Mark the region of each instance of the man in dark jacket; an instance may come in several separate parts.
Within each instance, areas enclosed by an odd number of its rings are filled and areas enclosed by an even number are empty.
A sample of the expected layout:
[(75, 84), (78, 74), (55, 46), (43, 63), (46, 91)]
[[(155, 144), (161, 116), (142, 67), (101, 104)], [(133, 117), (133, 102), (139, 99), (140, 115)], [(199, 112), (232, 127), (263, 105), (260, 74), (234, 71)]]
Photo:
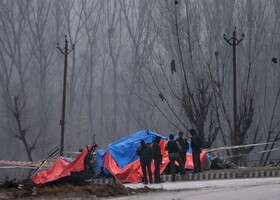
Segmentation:
[(187, 158), (186, 154), (189, 148), (189, 146), (188, 142), (183, 136), (184, 133), (181, 130), (179, 133), (179, 138), (176, 140), (180, 145), (182, 149), (181, 155), (183, 164), (185, 166), (187, 159)]
[(146, 144), (144, 140), (141, 140), (141, 144), (137, 149), (136, 153), (140, 156), (140, 162), (142, 170), (143, 176), (143, 180), (144, 184), (148, 184), (147, 173), (146, 169), (148, 169), (149, 181), (151, 183), (153, 183), (151, 167), (151, 163), (153, 158), (153, 154), (152, 149), (148, 144)]
[(160, 139), (161, 139), (160, 136), (156, 136), (154, 141), (153, 144), (153, 156), (155, 169), (154, 174), (155, 183), (161, 183), (163, 182), (160, 177), (160, 166), (162, 163), (162, 156), (160, 146), (159, 147)]
[(179, 163), (180, 171), (181, 174), (186, 174), (185, 169), (183, 165), (182, 159), (180, 154), (182, 150), (178, 142), (174, 140), (174, 136), (175, 135), (171, 134), (169, 136), (169, 142), (166, 144), (165, 149), (168, 153), (169, 157), (171, 170), (172, 176), (172, 181), (175, 181), (175, 161), (177, 161)]
[(202, 172), (201, 171), (201, 166), (200, 155), (202, 146), (202, 142), (203, 143), (201, 138), (196, 132), (194, 129), (189, 130), (192, 137), (191, 138), (191, 143), (192, 153), (194, 168), (194, 173)]

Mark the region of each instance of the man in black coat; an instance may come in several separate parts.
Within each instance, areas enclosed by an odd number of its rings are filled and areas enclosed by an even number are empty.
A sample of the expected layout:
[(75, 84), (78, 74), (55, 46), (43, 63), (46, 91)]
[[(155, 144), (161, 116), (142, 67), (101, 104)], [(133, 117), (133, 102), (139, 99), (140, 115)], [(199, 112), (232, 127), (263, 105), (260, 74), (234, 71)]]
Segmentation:
[(202, 172), (201, 171), (201, 166), (200, 155), (203, 142), (201, 138), (196, 132), (194, 129), (189, 130), (192, 137), (191, 136), (191, 141), (192, 155), (194, 167), (194, 173)]
[(180, 173), (182, 174), (186, 174), (185, 169), (183, 165), (182, 159), (180, 154), (182, 150), (180, 144), (176, 141), (174, 140), (174, 136), (175, 135), (171, 134), (169, 136), (169, 142), (166, 144), (165, 149), (168, 153), (169, 157), (171, 170), (172, 176), (172, 181), (175, 181), (175, 162), (176, 160), (179, 164), (180, 168)]
[(146, 144), (144, 140), (141, 140), (141, 145), (137, 148), (136, 153), (136, 154), (140, 156), (140, 162), (142, 170), (143, 176), (143, 180), (144, 184), (148, 184), (147, 173), (146, 169), (148, 169), (149, 182), (152, 183), (153, 183), (151, 167), (151, 163), (153, 158), (153, 154), (152, 149), (148, 144)]
[(179, 136), (176, 141), (178, 141), (178, 142), (180, 145), (182, 149), (181, 155), (183, 164), (185, 166), (187, 159), (187, 158), (186, 154), (189, 148), (189, 146), (188, 142), (183, 136), (184, 133), (181, 130), (179, 133)]
[(155, 169), (154, 174), (155, 183), (161, 183), (163, 182), (160, 177), (160, 167), (162, 163), (162, 156), (160, 146), (159, 147), (160, 139), (161, 139), (160, 136), (156, 136), (154, 141), (153, 144), (153, 148), (152, 146), (153, 152), (153, 156)]

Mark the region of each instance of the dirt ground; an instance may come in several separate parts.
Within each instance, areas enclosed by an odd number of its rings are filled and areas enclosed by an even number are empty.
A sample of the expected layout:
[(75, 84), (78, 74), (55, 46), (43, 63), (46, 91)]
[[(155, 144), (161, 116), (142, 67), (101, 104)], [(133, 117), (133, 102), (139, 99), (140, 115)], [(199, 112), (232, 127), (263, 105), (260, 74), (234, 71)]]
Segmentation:
[(147, 187), (140, 189), (136, 189), (126, 188), (120, 184), (96, 184), (85, 182), (63, 182), (55, 183), (40, 185), (36, 185), (30, 181), (27, 181), (22, 183), (18, 183), (14, 181), (6, 181), (0, 185), (0, 199), (65, 199), (86, 198), (109, 197), (114, 197), (132, 195), (143, 193), (151, 192), (156, 190)]

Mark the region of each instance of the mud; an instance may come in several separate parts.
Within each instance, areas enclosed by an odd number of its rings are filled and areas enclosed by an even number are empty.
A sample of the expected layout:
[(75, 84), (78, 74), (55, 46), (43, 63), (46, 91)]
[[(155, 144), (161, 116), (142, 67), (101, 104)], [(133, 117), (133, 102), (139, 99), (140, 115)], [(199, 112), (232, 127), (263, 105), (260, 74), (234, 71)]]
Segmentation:
[(79, 182), (75, 183), (71, 182), (69, 183), (63, 182), (39, 185), (37, 185), (29, 181), (20, 183), (13, 181), (6, 181), (0, 185), (0, 199), (86, 199), (91, 198), (91, 199), (104, 197), (105, 198), (133, 195), (155, 191), (155, 189), (151, 189), (147, 187), (139, 189), (127, 188), (120, 184), (95, 184), (87, 182)]

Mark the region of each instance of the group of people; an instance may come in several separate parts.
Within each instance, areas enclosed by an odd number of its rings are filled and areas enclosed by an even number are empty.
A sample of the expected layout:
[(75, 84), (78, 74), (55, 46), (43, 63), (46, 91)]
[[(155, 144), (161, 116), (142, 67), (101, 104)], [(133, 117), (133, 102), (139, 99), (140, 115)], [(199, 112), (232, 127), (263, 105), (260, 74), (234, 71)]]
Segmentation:
[[(153, 183), (153, 180), (151, 166), (152, 160), (154, 160), (154, 169), (155, 167), (154, 173), (155, 183), (161, 183), (163, 182), (160, 177), (160, 166), (162, 163), (162, 158), (161, 149), (159, 144), (161, 139), (160, 136), (156, 136), (154, 141), (152, 147), (143, 140), (141, 140), (141, 144), (138, 148), (136, 152), (140, 157), (140, 162), (142, 170), (143, 176), (143, 180), (144, 184), (148, 184), (147, 173), (148, 170), (149, 183)], [(172, 181), (175, 181), (175, 176), (176, 172), (175, 165), (175, 161), (179, 162), (180, 174), (186, 174), (185, 166), (187, 159), (186, 153), (189, 148), (189, 144), (187, 140), (183, 137), (184, 133), (179, 131), (179, 136), (176, 141), (173, 134), (169, 134), (169, 140), (164, 149), (169, 152), (168, 153), (169, 158), (172, 177)], [(201, 167), (200, 156), (202, 145), (202, 140), (200, 136), (199, 136), (194, 129), (190, 129), (191, 139), (191, 143), (192, 153), (193, 159), (194, 169), (193, 173), (201, 172)]]
[(147, 170), (148, 170), (149, 182), (153, 184), (153, 180), (151, 166), (152, 161), (154, 158), (154, 166), (155, 170), (154, 173), (155, 183), (161, 183), (163, 182), (160, 177), (160, 166), (162, 162), (162, 157), (161, 150), (159, 145), (160, 141), (160, 136), (156, 136), (152, 146), (151, 148), (144, 140), (141, 140), (141, 144), (138, 148), (136, 152), (140, 157), (140, 162), (142, 170), (143, 176), (143, 180), (144, 184), (148, 184), (147, 174)]

